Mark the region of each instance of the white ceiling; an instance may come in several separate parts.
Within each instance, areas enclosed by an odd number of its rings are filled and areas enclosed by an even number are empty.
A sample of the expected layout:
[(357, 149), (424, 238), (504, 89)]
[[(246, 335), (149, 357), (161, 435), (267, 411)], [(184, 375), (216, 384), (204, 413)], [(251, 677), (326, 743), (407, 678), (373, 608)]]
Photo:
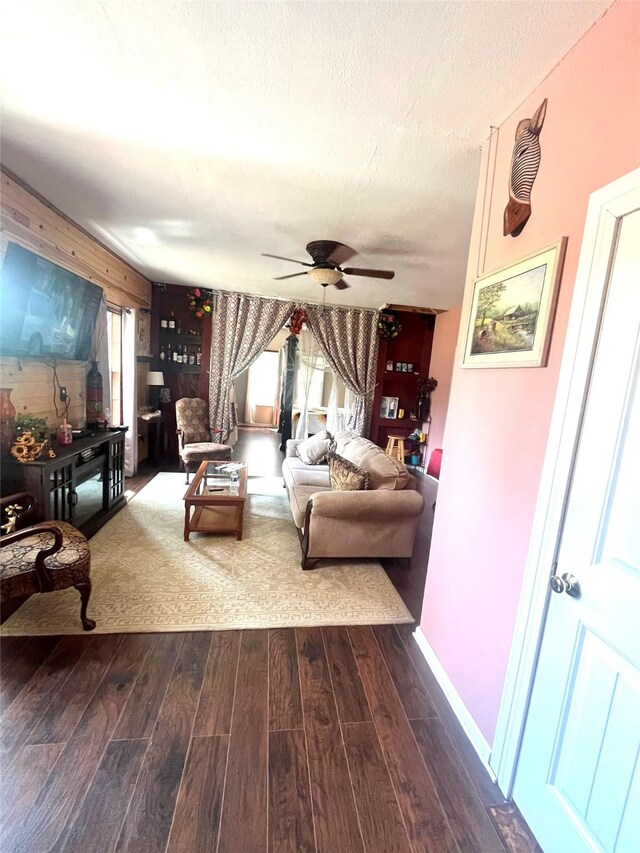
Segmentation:
[(328, 290), (327, 299), (344, 304), (376, 307), (386, 301), (443, 308), (458, 304), (462, 292), (481, 146), (492, 124), (497, 125), (523, 100), (610, 4), (610, 0), (470, 2), (203, 2), (194, 0), (20, 0), (3, 6), (0, 42), (0, 91), (2, 98), (2, 163), (152, 279), (319, 300), (322, 290), (305, 276), (277, 283), (271, 277), (303, 270), (285, 262), (259, 257), (263, 251), (308, 260), (303, 248), (310, 239), (335, 239), (359, 250), (350, 265), (396, 270), (393, 282), (352, 277), (350, 291)]

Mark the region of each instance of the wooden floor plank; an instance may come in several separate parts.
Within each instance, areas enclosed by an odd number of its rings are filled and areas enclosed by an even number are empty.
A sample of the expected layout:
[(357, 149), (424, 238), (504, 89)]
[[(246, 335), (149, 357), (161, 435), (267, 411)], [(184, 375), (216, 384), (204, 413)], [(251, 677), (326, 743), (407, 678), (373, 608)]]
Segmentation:
[(371, 715), (349, 639), (346, 627), (328, 627), (322, 629), (325, 645), (340, 722), (362, 722), (371, 721)]
[(303, 725), (295, 635), (294, 629), (289, 628), (269, 629), (269, 727), (271, 731), (281, 730), (302, 729)]
[(88, 644), (84, 654), (66, 681), (62, 703), (52, 703), (33, 728), (28, 738), (28, 743), (48, 743), (63, 742), (68, 740), (86, 709), (99, 684), (104, 677), (123, 639), (122, 635), (98, 635), (82, 640)]
[(167, 853), (216, 853), (227, 760), (229, 735), (214, 737), (199, 737), (192, 740), (177, 801), (173, 823), (167, 848)]
[(337, 851), (355, 851), (364, 850), (345, 753), (343, 746), (339, 721), (321, 629), (317, 628), (300, 628), (296, 630), (306, 739), (311, 785), (311, 792), (318, 853), (333, 853)]
[(343, 724), (342, 729), (365, 847), (367, 851), (383, 850), (387, 853), (411, 853), (411, 847), (376, 731), (374, 723)]
[(77, 851), (84, 853), (102, 853), (113, 850), (118, 838), (124, 818), (148, 744), (148, 740), (127, 740), (123, 741), (110, 741), (80, 809), (63, 842), (57, 846), (66, 852)]
[(373, 630), (406, 714), (409, 719), (417, 719), (435, 717), (437, 713), (394, 625), (374, 626)]
[(30, 731), (43, 714), (51, 705), (84, 652), (90, 646), (92, 641), (74, 636), (62, 637), (19, 695), (6, 712), (2, 720), (0, 740), (3, 758), (3, 766), (7, 766), (8, 753), (23, 745)]
[(194, 728), (194, 736), (203, 736), (210, 737), (230, 733), (235, 683), (240, 643), (241, 631), (222, 631), (211, 634), (211, 647)]
[(22, 747), (16, 755), (10, 769), (3, 764), (1, 777), (0, 794), (2, 805), (2, 816), (0, 840), (0, 849), (6, 852), (16, 850), (15, 837), (23, 822), (33, 805), (66, 744), (54, 744), (28, 745)]
[(413, 636), (415, 626), (407, 625), (397, 625), (396, 629), (427, 691), (441, 721), (444, 725), (452, 743), (485, 807), (507, 802), (496, 783), (492, 781), (461, 726), (425, 659)]
[(20, 646), (17, 653), (13, 654), (6, 663), (2, 677), (2, 686), (0, 690), (0, 714), (4, 714), (30, 680), (58, 642), (58, 637), (45, 636), (28, 638), (24, 644)]
[(173, 670), (185, 635), (180, 633), (154, 635), (151, 649), (122, 713), (113, 740), (132, 739), (146, 739), (151, 737), (167, 688)]
[(210, 644), (210, 634), (197, 632), (186, 634), (170, 680), (123, 825), (116, 850), (134, 853), (153, 853), (164, 850), (168, 840), (177, 796), (183, 771), (201, 691)]
[(315, 853), (316, 848), (314, 834), (305, 735), (302, 730), (270, 731), (269, 738), (269, 830), (268, 849), (269, 853)]
[(14, 636), (0, 638), (0, 679), (4, 679), (6, 670), (10, 665), (13, 658), (27, 641), (28, 637)]
[(268, 797), (267, 781), (268, 761), (268, 632), (264, 630), (242, 632), (229, 750), (227, 774), (220, 830), (219, 853), (265, 851), (267, 842), (267, 819)]
[(449, 823), (461, 853), (475, 853), (478, 849), (485, 853), (504, 853), (504, 848), (486, 811), (456, 753), (440, 720), (432, 718), (425, 720), (413, 720), (411, 724), (416, 740), (433, 778), (440, 801), (447, 815)]
[(359, 626), (349, 628), (349, 634), (373, 718), (413, 850), (431, 853), (443, 853), (457, 850), (457, 846), (438, 798), (434, 784), (418, 751), (413, 733), (371, 628)]
[(18, 836), (18, 849), (27, 849), (34, 853), (51, 849), (64, 832), (77, 813), (118, 721), (119, 716), (151, 645), (151, 635), (127, 635), (120, 644), (108, 670), (96, 690), (35, 802)]

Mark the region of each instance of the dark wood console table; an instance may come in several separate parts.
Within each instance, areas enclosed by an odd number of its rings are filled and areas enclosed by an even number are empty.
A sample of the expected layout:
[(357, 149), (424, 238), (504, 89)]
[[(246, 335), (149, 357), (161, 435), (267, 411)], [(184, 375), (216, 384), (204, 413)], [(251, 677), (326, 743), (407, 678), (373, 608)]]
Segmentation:
[[(87, 536), (91, 536), (125, 504), (124, 483), (124, 440), (126, 430), (112, 431), (96, 431), (93, 435), (77, 439), (67, 446), (59, 446), (55, 441), (51, 444), (57, 456), (51, 459), (46, 455), (34, 462), (22, 464), (17, 463), (6, 473), (11, 478), (11, 491), (16, 491), (16, 478), (22, 479), (21, 487), (36, 499), (35, 511), (41, 520), (65, 520), (77, 527)], [(6, 491), (4, 469), (2, 493)]]

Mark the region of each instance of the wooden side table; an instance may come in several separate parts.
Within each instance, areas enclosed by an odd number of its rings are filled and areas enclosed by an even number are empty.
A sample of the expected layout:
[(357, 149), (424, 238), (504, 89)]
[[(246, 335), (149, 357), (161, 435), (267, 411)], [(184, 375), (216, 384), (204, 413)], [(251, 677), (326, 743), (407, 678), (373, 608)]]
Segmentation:
[(147, 419), (142, 417), (139, 418), (139, 427), (146, 424), (146, 432), (148, 443), (148, 459), (154, 466), (158, 466), (161, 460), (165, 459), (167, 454), (167, 438), (166, 419), (164, 413), (156, 417)]

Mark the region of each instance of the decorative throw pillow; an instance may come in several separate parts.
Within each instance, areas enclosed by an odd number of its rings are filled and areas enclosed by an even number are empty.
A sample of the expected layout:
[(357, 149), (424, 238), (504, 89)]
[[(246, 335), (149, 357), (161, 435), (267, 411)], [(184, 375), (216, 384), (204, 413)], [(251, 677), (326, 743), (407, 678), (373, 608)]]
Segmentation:
[(324, 430), (302, 441), (297, 447), (297, 454), (305, 464), (314, 465), (322, 463), (326, 458), (329, 451), (332, 440), (332, 436), (328, 431)]
[(369, 487), (370, 476), (367, 472), (335, 453), (328, 452), (330, 482), (332, 490), (341, 491), (350, 491), (367, 490)]

